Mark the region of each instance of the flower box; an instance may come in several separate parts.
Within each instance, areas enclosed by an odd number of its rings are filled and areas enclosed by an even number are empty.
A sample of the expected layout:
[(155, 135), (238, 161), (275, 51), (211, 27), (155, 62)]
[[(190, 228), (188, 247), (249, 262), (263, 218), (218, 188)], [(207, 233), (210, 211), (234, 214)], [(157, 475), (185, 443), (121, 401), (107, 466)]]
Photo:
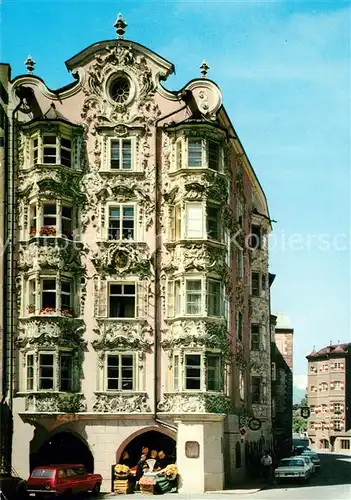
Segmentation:
[(43, 309), (40, 312), (41, 315), (52, 315), (56, 314), (56, 309), (54, 308), (47, 307)]
[(40, 229), (40, 236), (56, 236), (56, 228), (52, 226), (42, 226)]
[(34, 227), (30, 228), (29, 235), (30, 237), (34, 237), (36, 234), (36, 229), (37, 228)]

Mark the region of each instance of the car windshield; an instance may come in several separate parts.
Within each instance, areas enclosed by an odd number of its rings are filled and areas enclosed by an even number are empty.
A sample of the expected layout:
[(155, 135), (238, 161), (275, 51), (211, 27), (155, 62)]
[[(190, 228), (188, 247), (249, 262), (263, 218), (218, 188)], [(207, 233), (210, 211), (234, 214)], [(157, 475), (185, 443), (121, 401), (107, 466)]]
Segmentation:
[(40, 468), (36, 468), (32, 473), (31, 477), (36, 478), (52, 478), (54, 474), (54, 470), (52, 469)]
[(280, 464), (281, 467), (297, 467), (301, 466), (302, 467), (304, 466), (304, 462), (303, 460), (289, 459), (283, 459)]

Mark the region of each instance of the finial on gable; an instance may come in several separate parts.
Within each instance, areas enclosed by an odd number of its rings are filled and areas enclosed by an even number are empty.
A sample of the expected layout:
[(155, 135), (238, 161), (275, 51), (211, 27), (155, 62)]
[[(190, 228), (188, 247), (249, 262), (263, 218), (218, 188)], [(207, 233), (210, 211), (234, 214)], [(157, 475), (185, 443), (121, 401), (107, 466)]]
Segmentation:
[(123, 39), (126, 29), (127, 25), (128, 26), (125, 22), (121, 13), (119, 13), (116, 21), (114, 25), (115, 29), (116, 27), (117, 38), (119, 39)]
[(207, 60), (203, 60), (203, 61), (200, 67), (201, 73), (202, 78), (206, 78), (207, 76), (208, 70), (210, 69), (206, 61)]
[(35, 64), (36, 64), (31, 55), (28, 55), (27, 59), (26, 59), (25, 63), (27, 70), (28, 73), (31, 74), (34, 72)]

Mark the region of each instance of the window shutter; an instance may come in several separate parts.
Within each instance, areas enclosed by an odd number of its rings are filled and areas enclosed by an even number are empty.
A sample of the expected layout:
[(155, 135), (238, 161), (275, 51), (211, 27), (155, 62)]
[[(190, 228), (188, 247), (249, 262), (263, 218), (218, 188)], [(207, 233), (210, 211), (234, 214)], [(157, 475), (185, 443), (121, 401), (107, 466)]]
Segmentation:
[(186, 211), (187, 221), (186, 219), (187, 237), (190, 238), (203, 238), (203, 203), (188, 203), (186, 206), (187, 210)]
[(146, 282), (141, 281), (137, 283), (136, 292), (137, 295), (136, 300), (137, 307), (136, 308), (136, 317), (145, 319), (147, 318), (148, 310), (148, 292), (147, 294), (148, 287), (147, 282)]
[(169, 317), (173, 317), (174, 315), (174, 282), (175, 281), (172, 280), (168, 281), (167, 290), (166, 305), (167, 303), (167, 316)]
[(107, 317), (108, 315), (108, 284), (106, 280), (100, 280), (100, 283), (98, 288), (96, 300), (98, 301), (98, 315), (101, 317)]

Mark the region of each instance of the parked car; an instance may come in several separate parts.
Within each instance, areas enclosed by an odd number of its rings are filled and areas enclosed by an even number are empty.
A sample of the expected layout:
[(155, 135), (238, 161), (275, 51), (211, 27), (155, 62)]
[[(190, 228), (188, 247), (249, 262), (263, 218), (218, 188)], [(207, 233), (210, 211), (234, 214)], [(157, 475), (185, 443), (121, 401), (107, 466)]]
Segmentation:
[(77, 464), (65, 464), (63, 465), (53, 465), (36, 467), (32, 472), (27, 482), (27, 491), (29, 498), (35, 497), (39, 498), (47, 497), (54, 498), (78, 493), (91, 492), (96, 496), (99, 494), (102, 481), (102, 475), (87, 473), (83, 465)]
[(306, 456), (310, 458), (316, 469), (320, 467), (320, 460), (318, 454), (315, 452), (310, 450), (306, 450), (299, 456), (305, 457), (307, 457)]
[(311, 474), (315, 473), (316, 469), (316, 468), (310, 456), (306, 455), (303, 454), (305, 453), (302, 453), (299, 458), (302, 458), (307, 464), (310, 468), (311, 472)]
[(294, 457), (286, 458), (282, 459), (277, 469), (275, 469), (274, 474), (276, 482), (278, 482), (283, 479), (290, 479), (307, 481), (311, 474), (311, 468), (304, 459), (298, 456), (299, 457)]

